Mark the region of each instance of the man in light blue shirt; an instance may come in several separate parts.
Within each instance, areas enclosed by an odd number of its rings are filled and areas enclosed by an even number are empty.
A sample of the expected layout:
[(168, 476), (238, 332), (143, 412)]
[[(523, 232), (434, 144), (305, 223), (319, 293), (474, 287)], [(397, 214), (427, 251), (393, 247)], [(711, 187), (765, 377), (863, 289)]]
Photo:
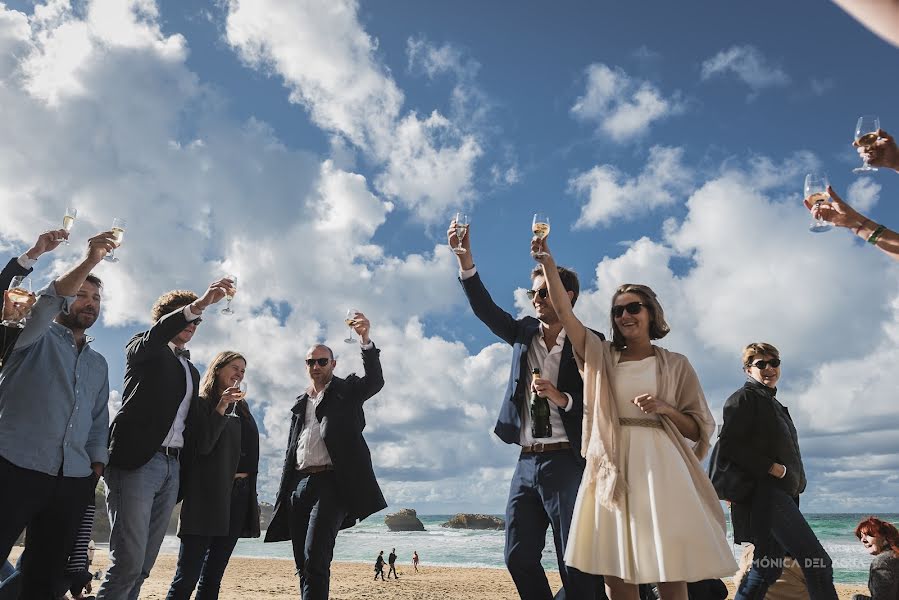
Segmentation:
[(101, 281), (89, 273), (115, 246), (113, 232), (105, 232), (90, 239), (87, 255), (77, 266), (51, 283), (42, 291), (0, 375), (0, 478), (8, 492), (0, 495), (0, 556), (6, 556), (23, 529), (27, 528), (26, 546), (28, 550), (23, 560), (21, 598), (52, 598), (52, 586), (61, 578), (77, 527), (107, 461), (109, 373), (105, 359), (90, 347), (91, 338), (84, 333), (98, 319), (101, 299)]

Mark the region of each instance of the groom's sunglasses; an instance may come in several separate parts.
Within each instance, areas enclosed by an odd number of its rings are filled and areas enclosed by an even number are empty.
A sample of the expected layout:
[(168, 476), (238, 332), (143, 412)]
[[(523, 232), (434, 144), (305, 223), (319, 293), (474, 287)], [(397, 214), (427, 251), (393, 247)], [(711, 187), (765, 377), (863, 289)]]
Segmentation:
[(536, 290), (530, 289), (526, 291), (527, 297), (532, 301), (538, 294), (541, 299), (546, 299), (548, 294), (548, 288), (543, 288)]
[(309, 358), (305, 359), (306, 365), (310, 367), (317, 363), (321, 367), (328, 365), (331, 359), (327, 357), (323, 357), (319, 358)]

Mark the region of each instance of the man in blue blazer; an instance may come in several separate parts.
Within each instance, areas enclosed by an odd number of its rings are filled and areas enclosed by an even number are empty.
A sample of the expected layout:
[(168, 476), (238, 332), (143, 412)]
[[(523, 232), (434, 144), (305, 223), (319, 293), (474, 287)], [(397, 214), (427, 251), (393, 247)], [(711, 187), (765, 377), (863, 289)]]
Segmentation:
[[(563, 558), (575, 502), (585, 463), (581, 455), (583, 404), (583, 384), (568, 340), (547, 296), (546, 283), (539, 267), (532, 272), (532, 289), (528, 291), (537, 316), (517, 319), (495, 304), (483, 284), (475, 267), (470, 245), (470, 235), (465, 235), (460, 245), (467, 251), (458, 255), (460, 280), (473, 312), (495, 334), (514, 348), (511, 372), (494, 432), (504, 443), (521, 445), (521, 452), (511, 483), (506, 510), (505, 561), (522, 600), (548, 600), (554, 597), (540, 562), (548, 526), (552, 526), (553, 537), (563, 588), (555, 595), (556, 600), (590, 600), (605, 597), (602, 577), (582, 573), (565, 565)], [(527, 406), (532, 389), (550, 402), (550, 438), (533, 438)], [(580, 288), (576, 273), (560, 267), (560, 276), (574, 305)], [(459, 247), (454, 222), (447, 231), (450, 247)], [(532, 380), (531, 371), (540, 368), (541, 376)]]

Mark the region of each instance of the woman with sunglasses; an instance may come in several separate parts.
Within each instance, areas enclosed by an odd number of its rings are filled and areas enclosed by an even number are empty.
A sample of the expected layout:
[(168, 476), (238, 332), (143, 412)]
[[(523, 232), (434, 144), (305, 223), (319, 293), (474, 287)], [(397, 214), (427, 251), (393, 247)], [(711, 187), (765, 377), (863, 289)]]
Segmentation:
[(260, 537), (260, 523), (256, 487), (259, 457), (259, 437), (258, 428), (240, 389), (246, 368), (246, 359), (237, 352), (225, 351), (218, 354), (209, 365), (200, 383), (196, 452), (187, 469), (182, 465), (181, 490), (183, 501), (178, 533), (181, 540), (176, 573), (166, 600), (189, 599), (196, 586), (196, 600), (217, 599), (222, 578), (238, 537)]
[(776, 385), (781, 375), (779, 350), (769, 343), (752, 343), (745, 347), (742, 354), (744, 372), (749, 376), (743, 386), (726, 401), (723, 411), (724, 422), (719, 437), (719, 461), (724, 458), (755, 482), (754, 491), (746, 502), (731, 502), (731, 517), (735, 543), (751, 542), (755, 545), (752, 564), (737, 589), (735, 600), (759, 600), (765, 597), (767, 590), (779, 577), (783, 569), (785, 553), (797, 560), (803, 571), (811, 600), (836, 600), (837, 594), (834, 587), (832, 562), (799, 509), (799, 495), (805, 490), (806, 480), (796, 430), (788, 410), (776, 398)]
[(726, 525), (720, 502), (699, 460), (707, 453), (715, 424), (696, 375), (687, 358), (652, 344), (670, 331), (655, 293), (645, 285), (628, 284), (619, 287), (612, 299), (610, 314), (613, 335), (611, 343), (602, 340), (576, 318), (544, 241), (534, 239), (531, 250), (547, 252), (547, 256), (534, 255), (543, 266), (551, 302), (570, 339), (584, 382), (583, 452), (587, 462), (576, 503), (565, 554), (565, 563), (581, 571), (604, 576), (610, 600), (637, 600), (638, 584), (657, 583), (662, 600), (688, 600), (686, 583), (731, 576), (737, 567), (726, 539)]

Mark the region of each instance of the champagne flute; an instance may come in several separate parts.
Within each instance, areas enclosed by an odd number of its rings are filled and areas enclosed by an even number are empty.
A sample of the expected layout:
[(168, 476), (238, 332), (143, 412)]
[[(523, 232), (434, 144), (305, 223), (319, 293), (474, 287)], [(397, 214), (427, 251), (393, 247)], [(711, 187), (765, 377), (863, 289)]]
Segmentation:
[(28, 305), (33, 296), (30, 277), (26, 276), (17, 276), (12, 279), (8, 288), (4, 293), (2, 312), (2, 320), (0, 324), (6, 327), (24, 328), (26, 319), (30, 313), (30, 307)]
[(228, 289), (225, 296), (227, 304), (226, 304), (225, 308), (221, 310), (221, 314), (227, 315), (229, 316), (235, 314), (231, 308), (231, 303), (236, 292), (237, 276), (232, 274), (225, 276), (232, 281), (232, 285)]
[(231, 417), (239, 417), (236, 411), (236, 408), (239, 401), (245, 399), (247, 392), (248, 387), (246, 382), (242, 380), (239, 384), (238, 401), (231, 404), (230, 409), (226, 414), (226, 416)]
[(454, 220), (457, 239), (457, 247), (453, 248), (453, 252), (458, 255), (462, 255), (467, 253), (467, 251), (462, 245), (462, 241), (467, 233), (469, 225), (469, 217), (463, 213), (456, 213)]
[[(804, 198), (807, 199), (813, 208), (824, 202), (829, 202), (829, 195), (827, 191), (829, 184), (826, 174), (809, 173), (805, 178), (804, 189)], [(825, 232), (831, 229), (832, 225), (822, 219), (815, 219), (809, 230), (816, 233)]]
[(355, 316), (359, 311), (351, 308), (347, 310), (345, 318), (345, 323), (350, 329), (350, 333), (346, 339), (344, 339), (344, 343), (354, 343), (356, 340), (352, 336), (353, 328), (355, 324)]
[[(71, 207), (67, 207), (64, 215), (63, 222), (63, 229), (68, 232), (70, 232), (75, 220), (77, 216), (77, 209)], [(61, 242), (67, 245), (70, 243), (68, 239), (64, 238), (59, 238), (55, 241)]]
[[(533, 218), (532, 225), (532, 229), (533, 233), (538, 239), (543, 240), (549, 235), (550, 229), (550, 221), (548, 215), (544, 213), (536, 213)], [(546, 252), (539, 251), (534, 253), (534, 257), (541, 257), (548, 256)]]
[(127, 223), (125, 219), (120, 218), (114, 218), (111, 230), (114, 235), (116, 246), (104, 259), (114, 263), (120, 260), (114, 256), (115, 253), (115, 249), (121, 245)]
[[(858, 118), (855, 133), (855, 140), (859, 147), (867, 148), (873, 145), (878, 139), (878, 131), (880, 128), (880, 122), (878, 117), (873, 115), (864, 115)], [(858, 173), (873, 171), (877, 171), (878, 169), (869, 165), (867, 158), (864, 158), (862, 167), (853, 168), (853, 172)]]

